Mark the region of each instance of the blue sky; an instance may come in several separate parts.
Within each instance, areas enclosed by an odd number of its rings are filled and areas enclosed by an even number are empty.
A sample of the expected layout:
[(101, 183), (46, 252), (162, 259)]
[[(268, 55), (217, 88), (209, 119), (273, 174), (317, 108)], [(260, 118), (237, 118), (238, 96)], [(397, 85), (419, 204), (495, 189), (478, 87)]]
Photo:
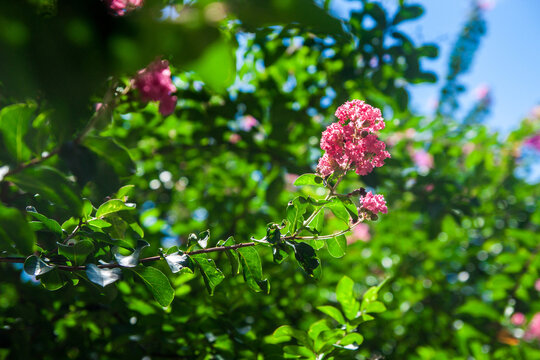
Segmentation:
[[(477, 53), (471, 71), (462, 77), (463, 84), (467, 85), (468, 92), (461, 97), (464, 110), (468, 110), (475, 98), (474, 91), (479, 86), (486, 85), (490, 87), (493, 100), (491, 113), (485, 122), (489, 127), (504, 134), (516, 127), (535, 105), (540, 105), (540, 43), (538, 39), (540, 35), (540, 0), (494, 0), (492, 10), (486, 11), (488, 30)], [(424, 61), (424, 68), (434, 71), (441, 77), (446, 76), (447, 60), (453, 44), (467, 18), (471, 5), (471, 0), (419, 0), (408, 2), (423, 4), (426, 13), (418, 20), (400, 25), (417, 43), (434, 42), (440, 46), (440, 59)], [(434, 101), (437, 97), (440, 84), (435, 85), (418, 85), (413, 87), (412, 96), (412, 106), (422, 113), (427, 114), (431, 113)], [(346, 17), (348, 12), (347, 8), (356, 6), (353, 1), (341, 0), (334, 0), (332, 5), (335, 16)], [(388, 9), (394, 9), (398, 0), (378, 0)]]

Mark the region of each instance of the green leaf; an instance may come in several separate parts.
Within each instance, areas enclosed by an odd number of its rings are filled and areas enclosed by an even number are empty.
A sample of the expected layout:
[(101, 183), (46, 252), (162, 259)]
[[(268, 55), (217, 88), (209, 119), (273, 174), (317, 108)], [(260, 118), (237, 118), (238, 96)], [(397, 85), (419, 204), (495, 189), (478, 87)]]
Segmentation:
[(300, 196), (289, 202), (287, 209), (287, 219), (289, 223), (289, 232), (293, 233), (302, 226), (304, 220), (303, 216), (307, 210), (308, 202), (304, 197)]
[(47, 272), (42, 275), (38, 276), (38, 278), (42, 284), (47, 290), (52, 291), (58, 290), (68, 283), (68, 279), (65, 273), (58, 270), (59, 269), (54, 269), (53, 271)]
[(338, 322), (340, 324), (346, 324), (346, 321), (343, 315), (340, 310), (332, 306), (327, 305), (325, 306), (318, 306), (317, 309), (322, 312), (328, 315)]
[(339, 236), (331, 238), (326, 240), (328, 251), (331, 256), (336, 258), (340, 258), (344, 256), (346, 252), (347, 245), (347, 241), (345, 236), (343, 235), (339, 235)]
[(339, 199), (342, 203), (344, 205), (345, 209), (348, 213), (352, 223), (356, 223), (358, 220), (358, 209), (356, 205), (349, 199), (351, 198), (344, 196), (346, 197), (339, 197)]
[(79, 235), (90, 238), (99, 242), (105, 243), (111, 245), (121, 247), (128, 250), (133, 251), (134, 251), (132, 244), (129, 243), (123, 240), (116, 239), (112, 239), (108, 234), (101, 232), (92, 232), (84, 231), (84, 230), (79, 232)]
[(234, 81), (236, 73), (234, 55), (234, 48), (230, 42), (222, 38), (221, 40), (215, 42), (207, 47), (204, 53), (200, 56), (192, 63), (187, 65), (187, 69), (195, 71), (207, 85), (216, 91), (221, 92), (225, 91), (227, 87), (231, 85)]
[(35, 166), (27, 168), (20, 172), (7, 177), (6, 180), (11, 181), (23, 190), (33, 194), (40, 194), (44, 198), (78, 215), (82, 215), (83, 202), (81, 198), (80, 193), (75, 184), (71, 182), (61, 173), (56, 169), (45, 166)]
[(115, 198), (118, 199), (125, 201), (126, 201), (128, 196), (132, 193), (135, 187), (135, 185), (128, 185), (121, 187), (117, 192)]
[(303, 174), (295, 180), (294, 185), (297, 186), (307, 185), (320, 186), (324, 187), (324, 183), (322, 177), (316, 174)]
[(56, 222), (56, 220), (50, 219), (43, 215), (35, 211), (37, 210), (32, 207), (27, 207), (25, 211), (37, 220), (41, 221), (47, 230), (59, 236), (63, 236), (62, 228), (59, 223)]
[(0, 203), (0, 251), (12, 252), (16, 249), (18, 253), (25, 255), (32, 253), (34, 251), (36, 240), (36, 236), (20, 211), (14, 208), (3, 207)]
[(131, 269), (133, 271), (143, 280), (145, 284), (152, 293), (155, 299), (161, 306), (165, 307), (169, 306), (174, 298), (174, 291), (166, 275), (156, 268), (140, 266), (135, 268)]
[(291, 337), (297, 339), (300, 344), (310, 344), (312, 343), (309, 338), (307, 332), (300, 330), (295, 329), (289, 325), (282, 325), (275, 330), (272, 337), (279, 338), (285, 338), (290, 339)]
[(319, 334), (323, 331), (330, 330), (330, 328), (325, 318), (321, 320), (317, 321), (312, 324), (311, 325), (308, 330), (308, 334), (311, 339), (316, 340)]
[(83, 141), (82, 144), (98, 155), (112, 166), (116, 174), (123, 177), (134, 175), (136, 167), (127, 150), (123, 147), (115, 142), (112, 138), (102, 137), (86, 136)]
[(121, 269), (117, 268), (108, 269), (104, 268), (100, 268), (94, 264), (87, 264), (86, 267), (86, 274), (89, 280), (98, 285), (104, 287), (115, 282), (120, 279), (121, 273)]
[(24, 270), (28, 275), (35, 276), (42, 275), (46, 273), (55, 269), (56, 268), (45, 263), (45, 262), (35, 255), (30, 255), (25, 261), (23, 266)]
[(120, 200), (116, 199), (112, 199), (102, 204), (98, 209), (96, 213), (96, 218), (101, 218), (110, 214), (125, 210), (135, 210), (135, 204), (127, 204)]
[(320, 262), (317, 256), (313, 247), (306, 243), (300, 242), (299, 243), (291, 241), (287, 243), (292, 246), (294, 250), (295, 257), (299, 264), (306, 273), (311, 276), (315, 276), (315, 270), (320, 266)]
[(293, 345), (287, 345), (283, 347), (283, 349), (284, 353), (288, 355), (293, 355), (296, 357), (302, 357), (310, 359), (314, 359), (315, 355), (312, 351), (307, 348), (303, 346)]
[(150, 246), (149, 243), (143, 240), (138, 240), (137, 245), (134, 251), (129, 255), (121, 255), (119, 247), (113, 247), (112, 252), (116, 260), (120, 266), (125, 267), (133, 267), (137, 266), (139, 262), (139, 258), (141, 251), (145, 248)]
[[(231, 274), (234, 276), (238, 274), (239, 274), (239, 260), (238, 255), (235, 251), (231, 250), (226, 250), (225, 253), (229, 260), (231, 267)], [(235, 244), (234, 238), (231, 236), (225, 241), (221, 240), (215, 245), (218, 246), (231, 246)]]
[(401, 23), (401, 22), (415, 19), (421, 16), (424, 12), (424, 10), (422, 6), (418, 5), (403, 5), (399, 10), (393, 20), (393, 25), (395, 25)]
[(25, 143), (24, 138), (31, 125), (31, 119), (36, 108), (32, 105), (22, 104), (17, 104), (5, 107), (0, 112), (0, 131), (2, 134), (4, 145), (14, 162), (19, 163), (29, 160), (31, 156), (31, 151)]
[(386, 311), (386, 307), (382, 302), (378, 301), (373, 301), (375, 302), (371, 302), (363, 309), (361, 310), (365, 313), (381, 313), (385, 311)]
[(237, 250), (241, 264), (242, 264), (244, 279), (248, 285), (251, 289), (257, 292), (262, 291), (268, 293), (270, 289), (267, 279), (263, 279), (262, 269), (261, 262), (258, 252), (252, 247), (245, 247), (239, 248)]
[[(361, 345), (363, 343), (364, 339), (362, 335), (358, 333), (350, 333), (344, 336), (342, 340), (339, 341), (339, 345), (345, 346), (350, 345), (356, 343), (357, 345)], [(352, 349), (350, 350), (354, 350), (356, 349)]]
[(346, 223), (348, 226), (349, 222), (349, 214), (343, 203), (337, 198), (333, 198), (331, 202), (324, 206), (331, 210), (334, 215), (339, 219)]
[(70, 245), (65, 245), (58, 242), (58, 253), (64, 256), (76, 265), (80, 265), (84, 263), (89, 254), (94, 250), (94, 246), (92, 240), (82, 240)]
[(347, 319), (352, 320), (357, 316), (360, 306), (359, 302), (355, 299), (355, 295), (353, 290), (354, 286), (353, 280), (344, 275), (338, 283), (336, 290), (336, 297), (338, 301), (341, 305), (344, 313)]
[(456, 310), (456, 314), (467, 314), (479, 318), (486, 318), (495, 321), (499, 321), (502, 315), (489, 304), (483, 301), (476, 299), (469, 299), (465, 304), (461, 306)]
[(164, 256), (167, 263), (173, 274), (178, 272), (183, 273), (187, 272), (190, 273), (194, 273), (195, 267), (193, 261), (189, 255), (179, 251), (172, 254), (166, 255)]
[(320, 234), (322, 231), (324, 224), (324, 209), (321, 209), (319, 212), (311, 222), (310, 224), (313, 228), (316, 231)]
[(86, 220), (90, 218), (92, 213), (93, 209), (92, 203), (87, 199), (84, 199), (83, 203), (82, 214), (83, 220)]
[(223, 281), (224, 277), (223, 273), (216, 266), (212, 259), (208, 259), (201, 254), (197, 255), (193, 255), (192, 258), (198, 265), (204, 280), (206, 286), (208, 291), (211, 296), (213, 295), (215, 287)]
[(104, 220), (97, 218), (90, 220), (86, 223), (89, 227), (93, 227), (99, 229), (100, 229), (112, 226), (112, 224)]

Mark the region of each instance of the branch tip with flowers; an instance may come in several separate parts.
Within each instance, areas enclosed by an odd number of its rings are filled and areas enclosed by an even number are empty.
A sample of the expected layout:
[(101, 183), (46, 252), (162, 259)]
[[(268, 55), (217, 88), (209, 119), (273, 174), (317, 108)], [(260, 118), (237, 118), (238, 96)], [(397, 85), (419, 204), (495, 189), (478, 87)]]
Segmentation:
[[(0, 262), (23, 263), (25, 272), (41, 280), (46, 286), (50, 274), (57, 271), (78, 276), (104, 287), (121, 279), (121, 269), (134, 271), (138, 276), (169, 281), (158, 268), (142, 266), (165, 259), (172, 273), (200, 271), (210, 294), (224, 278), (223, 273), (207, 254), (218, 252), (226, 252), (234, 276), (242, 268), (245, 281), (252, 290), (268, 292), (270, 288), (268, 280), (263, 277), (260, 257), (254, 246), (271, 247), (275, 263), (280, 263), (292, 253), (301, 268), (310, 276), (317, 278), (321, 275), (321, 266), (316, 251), (325, 246), (333, 257), (345, 256), (347, 242), (345, 235), (364, 221), (377, 220), (378, 214), (388, 212), (384, 197), (361, 188), (345, 194), (338, 193), (337, 188), (348, 172), (353, 171), (360, 175), (366, 175), (376, 167), (380, 167), (390, 155), (385, 149), (385, 144), (378, 139), (376, 132), (384, 128), (384, 121), (379, 110), (359, 100), (354, 100), (339, 107), (336, 112), (337, 122), (332, 124), (323, 133), (320, 146), (325, 152), (319, 161), (317, 173), (300, 175), (293, 184), (297, 186), (309, 185), (326, 188), (327, 194), (323, 199), (299, 196), (290, 201), (286, 210), (286, 218), (279, 223), (272, 223), (267, 226), (266, 236), (243, 243), (236, 243), (233, 237), (215, 242), (210, 240), (210, 230), (190, 235), (182, 245), (159, 251), (157, 256), (139, 257), (149, 244), (143, 240), (144, 232), (131, 213), (135, 208), (134, 204), (127, 203), (128, 195), (133, 186), (124, 187), (96, 209), (87, 199), (77, 215), (61, 224), (38, 213), (34, 207), (27, 208), (27, 215), (32, 220), (32, 230), (53, 232), (57, 238), (54, 245), (38, 243), (33, 255), (22, 257), (7, 256), (0, 258)], [(140, 72), (121, 93), (126, 94), (133, 88), (138, 89), (143, 101), (160, 101), (160, 111), (170, 112), (169, 101), (177, 102), (172, 94), (176, 89), (171, 81), (167, 61), (157, 60)], [(113, 111), (117, 96), (109, 91), (106, 99), (79, 138), (84, 138), (101, 113)], [(325, 209), (348, 225), (343, 229), (327, 235), (323, 231)], [(164, 289), (154, 297), (165, 306), (171, 302), (175, 292)], [(115, 227), (119, 222), (131, 231), (131, 238), (117, 238)], [(14, 251), (23, 252), (15, 246)]]

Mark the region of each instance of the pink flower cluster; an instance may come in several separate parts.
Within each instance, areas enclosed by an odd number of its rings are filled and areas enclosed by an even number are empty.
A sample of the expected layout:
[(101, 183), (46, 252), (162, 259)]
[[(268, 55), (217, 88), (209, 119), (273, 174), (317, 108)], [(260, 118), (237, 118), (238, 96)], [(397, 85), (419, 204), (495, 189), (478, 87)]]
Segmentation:
[(108, 6), (109, 6), (110, 10), (114, 12), (115, 14), (119, 16), (123, 16), (125, 13), (135, 9), (142, 6), (143, 4), (143, 0), (106, 0)]
[(338, 170), (347, 171), (354, 168), (358, 175), (366, 175), (372, 171), (374, 167), (384, 166), (384, 160), (391, 156), (386, 149), (386, 144), (378, 139), (375, 132), (384, 128), (385, 124), (379, 109), (373, 107), (360, 100), (353, 100), (344, 104), (338, 108), (335, 114), (339, 121), (330, 125), (323, 133), (320, 144), (325, 153), (319, 160), (317, 170), (322, 176), (327, 176)]
[(385, 200), (383, 195), (378, 194), (374, 195), (370, 192), (367, 192), (365, 196), (360, 196), (360, 202), (363, 208), (370, 211), (371, 213), (376, 214), (380, 212), (386, 214), (387, 212), (387, 208)]
[(176, 88), (172, 82), (171, 77), (171, 72), (167, 61), (158, 59), (144, 69), (140, 70), (132, 81), (133, 87), (139, 90), (143, 101), (159, 101), (159, 112), (165, 116), (171, 114), (176, 107), (177, 97), (172, 95), (172, 93), (176, 92)]
[(524, 144), (537, 150), (538, 151), (540, 151), (540, 134), (537, 134), (533, 136), (524, 141)]
[(524, 339), (529, 341), (535, 339), (540, 340), (540, 313), (536, 313), (531, 320), (525, 333), (524, 338)]

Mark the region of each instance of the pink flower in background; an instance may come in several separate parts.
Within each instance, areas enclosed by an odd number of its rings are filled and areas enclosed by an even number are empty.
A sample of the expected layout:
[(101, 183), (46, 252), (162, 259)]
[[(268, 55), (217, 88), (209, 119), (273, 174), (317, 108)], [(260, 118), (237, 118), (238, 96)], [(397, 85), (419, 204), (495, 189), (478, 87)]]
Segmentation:
[(535, 282), (535, 286), (534, 286), (537, 291), (540, 291), (540, 279), (537, 279)]
[(360, 201), (363, 208), (368, 210), (374, 214), (381, 212), (385, 214), (387, 213), (387, 208), (385, 200), (383, 195), (378, 194), (374, 195), (370, 192), (367, 192), (365, 196), (360, 197)]
[(489, 96), (491, 90), (489, 86), (487, 84), (483, 84), (481, 85), (480, 85), (474, 90), (477, 100), (481, 100)]
[(536, 339), (540, 340), (540, 313), (536, 313), (531, 320), (528, 326), (528, 328), (525, 334), (524, 338), (527, 340), (531, 340)]
[(516, 326), (520, 326), (524, 324), (525, 322), (525, 316), (523, 313), (517, 312), (513, 314), (510, 320), (512, 324)]
[(368, 225), (364, 223), (360, 223), (356, 225), (357, 226), (353, 229), (353, 233), (347, 239), (347, 244), (351, 244), (359, 240), (361, 241), (368, 242), (371, 238), (370, 230), (369, 225)]
[(106, 0), (107, 4), (112, 11), (118, 16), (122, 16), (127, 12), (131, 11), (143, 5), (143, 0)]
[(297, 178), (298, 180), (299, 175), (295, 174), (288, 173), (285, 175), (286, 183), (293, 185), (296, 180)]
[(540, 105), (536, 105), (531, 111), (531, 116), (534, 118), (539, 118), (540, 120)]
[(322, 176), (327, 176), (338, 170), (345, 170), (354, 169), (358, 175), (366, 175), (376, 167), (384, 166), (384, 160), (391, 156), (386, 149), (386, 144), (378, 139), (374, 132), (383, 129), (385, 125), (380, 110), (371, 106), (360, 100), (354, 100), (344, 104), (337, 109), (335, 115), (340, 121), (332, 124), (323, 132), (320, 145), (325, 154), (319, 160), (317, 170)]
[(177, 97), (172, 95), (172, 93), (176, 92), (176, 88), (172, 82), (171, 77), (171, 72), (167, 61), (158, 59), (144, 69), (140, 70), (132, 81), (133, 87), (139, 90), (143, 101), (159, 101), (159, 112), (165, 116), (171, 114), (176, 107)]
[(230, 143), (234, 144), (238, 143), (241, 139), (241, 136), (238, 134), (234, 133), (230, 135), (229, 140)]
[(431, 192), (433, 191), (435, 187), (434, 184), (429, 184), (425, 186), (425, 191), (427, 192)]
[(540, 133), (529, 138), (524, 141), (524, 145), (531, 147), (538, 151), (540, 151)]
[(471, 142), (467, 142), (462, 148), (463, 154), (466, 156), (470, 154), (475, 148), (475, 144)]
[(250, 115), (249, 115), (242, 117), (240, 120), (240, 128), (244, 131), (248, 131), (252, 128), (258, 125), (259, 123), (257, 120), (257, 119)]
[(487, 11), (492, 10), (495, 6), (496, 3), (495, 0), (479, 0), (477, 3), (479, 8), (482, 10)]
[(432, 155), (423, 150), (416, 150), (415, 152), (414, 150), (412, 157), (415, 164), (422, 171), (426, 172), (434, 167), (434, 163)]

